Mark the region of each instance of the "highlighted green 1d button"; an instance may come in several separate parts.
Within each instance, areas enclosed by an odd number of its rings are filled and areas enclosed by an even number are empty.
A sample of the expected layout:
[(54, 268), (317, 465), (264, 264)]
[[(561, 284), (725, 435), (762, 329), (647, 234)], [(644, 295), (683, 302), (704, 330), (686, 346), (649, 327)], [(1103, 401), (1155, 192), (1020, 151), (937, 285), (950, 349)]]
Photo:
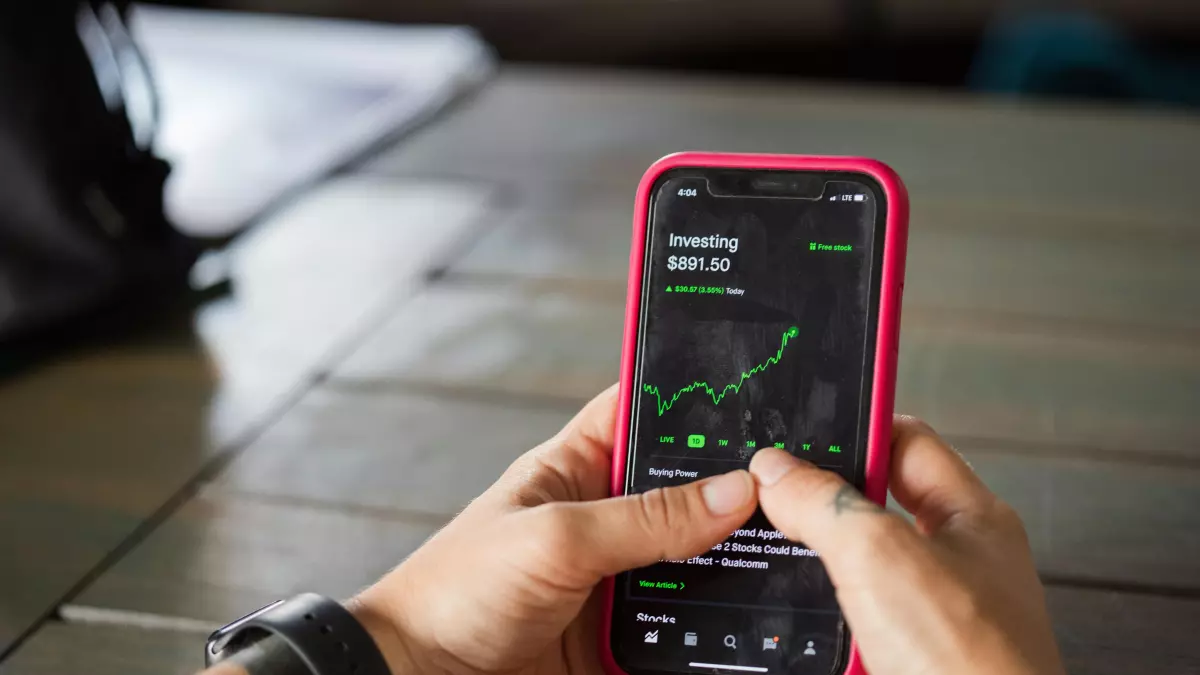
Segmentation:
[(702, 448), (705, 444), (705, 436), (701, 434), (693, 434), (688, 436), (687, 441), (688, 448)]

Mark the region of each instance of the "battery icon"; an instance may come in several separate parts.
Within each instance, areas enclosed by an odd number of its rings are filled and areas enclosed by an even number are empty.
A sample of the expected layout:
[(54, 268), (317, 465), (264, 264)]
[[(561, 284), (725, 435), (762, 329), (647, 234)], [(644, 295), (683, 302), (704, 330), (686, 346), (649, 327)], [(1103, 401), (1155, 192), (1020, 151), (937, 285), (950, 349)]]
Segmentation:
[(852, 199), (856, 202), (861, 202), (865, 200), (865, 196), (862, 194), (855, 194)]

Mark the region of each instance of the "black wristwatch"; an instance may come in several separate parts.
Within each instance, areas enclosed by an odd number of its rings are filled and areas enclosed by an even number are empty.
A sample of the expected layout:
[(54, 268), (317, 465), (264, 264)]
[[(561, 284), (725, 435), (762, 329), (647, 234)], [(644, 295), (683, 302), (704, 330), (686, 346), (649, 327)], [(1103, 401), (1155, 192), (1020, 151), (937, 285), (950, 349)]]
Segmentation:
[(205, 666), (213, 666), (268, 635), (276, 635), (284, 641), (314, 675), (391, 675), (384, 659), (374, 641), (360, 623), (338, 602), (314, 593), (305, 593), (290, 599), (277, 601), (245, 616), (217, 630), (209, 637), (205, 651)]

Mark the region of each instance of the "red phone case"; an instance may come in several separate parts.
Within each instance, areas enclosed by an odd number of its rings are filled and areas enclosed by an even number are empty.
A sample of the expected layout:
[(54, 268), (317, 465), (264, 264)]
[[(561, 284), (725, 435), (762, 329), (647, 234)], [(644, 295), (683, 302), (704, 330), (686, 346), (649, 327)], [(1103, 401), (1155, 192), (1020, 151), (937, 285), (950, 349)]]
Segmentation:
[[(909, 208), (907, 191), (899, 177), (891, 168), (879, 161), (865, 158), (818, 156), (685, 152), (665, 156), (650, 167), (640, 181), (635, 204), (621, 364), (621, 375), (610, 493), (619, 496), (624, 490), (635, 359), (644, 264), (645, 240), (652, 187), (661, 174), (675, 168), (702, 167), (772, 170), (836, 171), (861, 173), (874, 179), (884, 190), (887, 206), (876, 353), (865, 468), (865, 496), (882, 505), (886, 500), (893, 410)], [(604, 668), (609, 675), (626, 675), (614, 659), (611, 648), (614, 578), (605, 581), (604, 609), (601, 626), (600, 651)], [(857, 649), (852, 639), (845, 675), (866, 675)]]

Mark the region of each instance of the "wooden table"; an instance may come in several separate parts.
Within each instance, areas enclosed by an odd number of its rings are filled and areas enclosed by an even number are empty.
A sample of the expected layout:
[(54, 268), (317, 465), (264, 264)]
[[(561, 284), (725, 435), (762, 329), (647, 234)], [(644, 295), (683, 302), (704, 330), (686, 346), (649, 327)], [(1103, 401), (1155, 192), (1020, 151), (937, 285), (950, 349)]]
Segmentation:
[(1200, 672), (1200, 333), (1200, 194), (1191, 160), (1200, 153), (1200, 123), (1181, 113), (1072, 105), (1023, 105), (944, 94), (834, 88), (797, 83), (510, 68), (478, 97), (361, 168), (302, 199), (239, 245), (235, 296), (202, 309), (193, 321), (62, 361), (0, 386), (0, 537), (24, 537), (0, 565), (0, 646), (31, 626), (36, 629), (3, 666), (6, 672), (193, 672), (202, 631), (282, 595), (305, 589), (346, 595), (398, 561), (520, 453), (555, 431), (586, 398), (616, 378), (632, 190), (646, 164), (679, 149), (865, 154), (890, 162), (909, 184), (914, 203), (897, 406), (934, 422), (1026, 520), (1071, 673)]

